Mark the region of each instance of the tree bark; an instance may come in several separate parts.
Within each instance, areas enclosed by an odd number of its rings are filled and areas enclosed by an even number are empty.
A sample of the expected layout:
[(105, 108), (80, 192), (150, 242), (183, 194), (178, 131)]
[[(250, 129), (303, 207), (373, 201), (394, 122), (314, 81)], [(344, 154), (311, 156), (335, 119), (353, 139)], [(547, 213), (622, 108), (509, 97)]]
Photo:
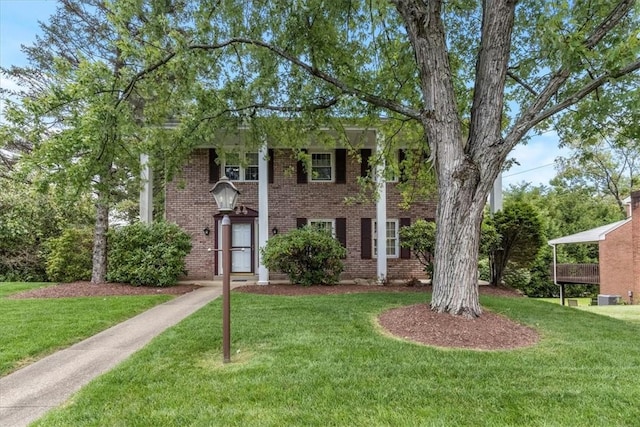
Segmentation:
[(98, 192), (98, 200), (96, 204), (96, 217), (94, 234), (94, 238), (92, 258), (93, 262), (92, 271), (91, 283), (98, 284), (106, 282), (107, 262), (107, 235), (108, 227), (109, 203), (105, 199), (104, 192)]
[(425, 2), (406, 0), (393, 0), (406, 25), (408, 35), (414, 49), (420, 74), (424, 108), (421, 119), (436, 171), (439, 198), (436, 216), (436, 241), (434, 262), (432, 310), (474, 318), (481, 314), (477, 289), (479, 246), (482, 216), (488, 193), (509, 150), (504, 146), (501, 136), (504, 90), (516, 1), (508, 0), (484, 1), (481, 43), (476, 66), (476, 77), (469, 133), (465, 140), (458, 111), (442, 18), (442, 1)]

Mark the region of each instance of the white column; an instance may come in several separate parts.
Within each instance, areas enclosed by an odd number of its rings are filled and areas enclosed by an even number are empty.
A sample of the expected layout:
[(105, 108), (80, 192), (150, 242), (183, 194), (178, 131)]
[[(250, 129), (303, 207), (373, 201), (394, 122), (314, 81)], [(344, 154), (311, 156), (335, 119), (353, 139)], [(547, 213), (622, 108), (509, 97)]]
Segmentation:
[(268, 220), (269, 216), (268, 205), (268, 150), (266, 142), (260, 148), (258, 156), (259, 181), (258, 186), (258, 208), (259, 212), (258, 223), (258, 242), (259, 246), (258, 265), (258, 285), (269, 285), (269, 270), (263, 265), (262, 260), (261, 249), (265, 247), (269, 236), (269, 224)]
[(384, 139), (378, 130), (376, 133), (376, 152), (377, 156), (376, 171), (376, 179), (378, 194), (378, 198), (376, 203), (377, 241), (377, 280), (381, 282), (387, 279), (386, 233), (387, 211), (386, 182), (384, 176), (386, 164), (383, 154), (383, 149)]
[(140, 154), (141, 176), (141, 184), (139, 205), (140, 211), (140, 222), (150, 224), (153, 220), (153, 176), (152, 171), (149, 165), (149, 156), (146, 154)]
[(502, 173), (501, 171), (494, 182), (492, 190), (490, 194), (490, 210), (491, 214), (494, 214), (502, 209), (503, 205), (502, 182)]

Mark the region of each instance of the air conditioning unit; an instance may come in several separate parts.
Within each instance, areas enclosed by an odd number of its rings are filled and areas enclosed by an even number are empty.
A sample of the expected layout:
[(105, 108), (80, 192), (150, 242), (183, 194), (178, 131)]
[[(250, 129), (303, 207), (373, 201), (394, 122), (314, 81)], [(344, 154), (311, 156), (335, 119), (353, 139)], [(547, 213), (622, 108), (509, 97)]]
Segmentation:
[(609, 305), (617, 305), (621, 297), (620, 295), (613, 295), (599, 294), (598, 297), (598, 306)]

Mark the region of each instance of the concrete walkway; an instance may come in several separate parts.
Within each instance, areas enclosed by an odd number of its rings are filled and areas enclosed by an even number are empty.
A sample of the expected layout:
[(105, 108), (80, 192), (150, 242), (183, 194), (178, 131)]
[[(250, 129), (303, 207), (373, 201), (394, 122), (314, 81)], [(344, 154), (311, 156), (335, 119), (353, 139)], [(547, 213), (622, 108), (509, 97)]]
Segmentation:
[(222, 294), (222, 288), (218, 283), (210, 283), (208, 285), (169, 301), (74, 345), (51, 355), (0, 379), (0, 426), (14, 427), (25, 426), (43, 416), (47, 411), (58, 406), (94, 378), (106, 372), (147, 344), (153, 338), (168, 328), (176, 324)]

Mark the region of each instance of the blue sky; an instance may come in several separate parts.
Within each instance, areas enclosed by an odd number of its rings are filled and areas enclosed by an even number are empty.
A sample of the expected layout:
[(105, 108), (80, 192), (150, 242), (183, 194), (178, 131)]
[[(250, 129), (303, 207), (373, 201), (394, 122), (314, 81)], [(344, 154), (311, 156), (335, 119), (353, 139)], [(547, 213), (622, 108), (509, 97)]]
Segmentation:
[[(56, 10), (56, 0), (0, 0), (0, 64), (4, 67), (12, 65), (25, 65), (26, 61), (20, 49), (21, 44), (30, 45), (39, 31), (38, 21), (47, 21), (48, 17)], [(510, 157), (515, 157), (520, 164), (505, 172), (503, 178), (503, 187), (528, 181), (534, 185), (543, 184), (547, 185), (549, 181), (555, 174), (554, 160), (561, 155), (567, 155), (567, 150), (558, 150), (558, 138), (555, 133), (551, 132), (532, 138), (527, 145), (520, 145), (514, 149)], [(5, 88), (10, 87), (12, 83), (0, 78), (0, 86)]]

